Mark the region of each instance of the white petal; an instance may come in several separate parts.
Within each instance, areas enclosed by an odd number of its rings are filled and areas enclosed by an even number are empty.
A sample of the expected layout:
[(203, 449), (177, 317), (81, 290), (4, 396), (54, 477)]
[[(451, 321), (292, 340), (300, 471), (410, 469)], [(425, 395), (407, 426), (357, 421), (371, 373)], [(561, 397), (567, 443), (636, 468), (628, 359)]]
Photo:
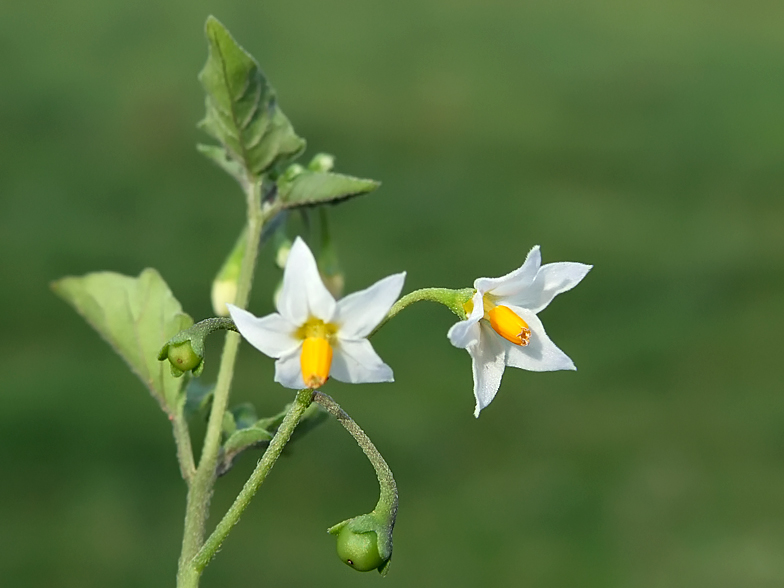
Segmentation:
[(503, 339), (488, 326), (482, 325), (480, 339), (467, 348), (472, 360), (472, 367), (474, 383), (474, 393), (476, 401), (474, 416), (478, 418), (479, 414), (494, 398), (499, 388), (505, 367), (505, 351), (502, 343)]
[(503, 302), (522, 307), (537, 313), (544, 309), (553, 299), (557, 295), (573, 288), (584, 278), (592, 266), (580, 263), (570, 262), (561, 262), (543, 265), (539, 270), (531, 287), (523, 291), (504, 298)]
[(510, 366), (536, 372), (564, 370), (576, 370), (572, 360), (552, 342), (547, 335), (541, 322), (533, 312), (522, 308), (509, 306), (510, 308), (528, 323), (531, 333), (529, 344), (524, 347), (515, 345), (502, 339), (506, 343), (506, 363)]
[(334, 299), (322, 282), (315, 259), (309, 248), (301, 238), (297, 237), (289, 254), (284, 271), (283, 284), (277, 303), (278, 310), (282, 316), (294, 324), (301, 325), (311, 317), (315, 317), (327, 322), (332, 321), (336, 304)]
[(292, 336), (297, 327), (293, 325), (279, 314), (275, 313), (259, 318), (250, 313), (231, 304), (227, 304), (231, 317), (240, 333), (248, 342), (263, 353), (276, 359), (296, 347), (301, 343)]
[(301, 345), (278, 359), (275, 364), (275, 374), (274, 381), (279, 383), (288, 388), (297, 389), (302, 389), (306, 388), (303, 378), (300, 359), (301, 353)]
[(470, 345), (478, 341), (480, 336), (479, 325), (479, 320), (484, 316), (484, 309), (482, 295), (478, 290), (472, 298), (473, 308), (471, 313), (465, 320), (455, 323), (449, 330), (447, 335), (450, 341), (455, 347), (462, 348), (466, 348)]
[(349, 340), (340, 339), (334, 349), (330, 375), (339, 381), (351, 383), (394, 382), (392, 369), (380, 359), (367, 339)]
[(368, 288), (351, 294), (337, 302), (334, 321), (338, 326), (343, 337), (355, 339), (366, 337), (384, 318), (399, 296), (402, 289), (406, 274), (405, 272), (393, 275), (380, 280)]
[(531, 249), (521, 267), (500, 278), (478, 278), (474, 283), (475, 288), (483, 293), (488, 292), (494, 296), (503, 297), (509, 296), (523, 291), (532, 284), (541, 264), (541, 253), (538, 245)]

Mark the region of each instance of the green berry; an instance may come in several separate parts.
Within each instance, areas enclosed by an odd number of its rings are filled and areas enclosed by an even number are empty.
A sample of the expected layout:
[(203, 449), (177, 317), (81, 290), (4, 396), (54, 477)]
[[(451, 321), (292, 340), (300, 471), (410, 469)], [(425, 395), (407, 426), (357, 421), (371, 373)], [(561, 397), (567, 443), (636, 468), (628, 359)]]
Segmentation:
[(348, 565), (359, 571), (370, 571), (378, 568), (385, 562), (379, 554), (377, 536), (375, 532), (371, 531), (362, 533), (358, 533), (351, 531), (348, 524), (340, 530), (337, 539), (337, 552), (340, 559)]
[(168, 352), (168, 359), (172, 365), (183, 372), (192, 370), (198, 367), (203, 359), (193, 351), (190, 341), (185, 341), (182, 343), (169, 345)]

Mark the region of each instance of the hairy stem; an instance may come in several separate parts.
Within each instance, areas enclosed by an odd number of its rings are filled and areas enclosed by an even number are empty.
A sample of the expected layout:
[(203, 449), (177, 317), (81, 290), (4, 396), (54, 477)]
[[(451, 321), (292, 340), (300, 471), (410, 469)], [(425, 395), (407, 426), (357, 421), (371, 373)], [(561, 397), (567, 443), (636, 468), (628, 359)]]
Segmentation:
[(181, 406), (175, 415), (171, 416), (173, 430), (177, 451), (177, 456), (182, 476), (186, 483), (190, 486), (196, 469), (194, 460), (191, 440), (188, 425)]
[[(200, 571), (196, 573), (190, 562), (202, 546), (210, 500), (216, 475), (216, 468), (220, 447), (222, 423), (228, 402), (238, 348), (241, 338), (236, 332), (227, 332), (202, 453), (188, 492), (182, 548), (178, 569), (178, 588), (193, 588), (198, 586)], [(251, 289), (264, 217), (260, 207), (261, 181), (249, 182), (246, 195), (248, 214), (246, 255), (243, 259), (237, 287), (236, 305), (241, 308), (246, 307)]]
[(245, 484), (232, 505), (190, 563), (194, 572), (199, 574), (214, 556), (244, 511), (274, 465), (306, 410), (311, 404), (314, 392), (308, 388), (298, 392), (296, 399), (291, 405), (281, 424), (255, 469)]
[(389, 512), (390, 521), (394, 522), (396, 516), (398, 504), (398, 496), (397, 487), (391, 470), (383, 457), (367, 435), (347, 413), (329, 396), (318, 391), (313, 394), (313, 401), (320, 405), (338, 420), (343, 427), (352, 435), (375, 469), (380, 488), (380, 496), (375, 510), (379, 512)]
[(473, 289), (464, 289), (456, 290), (444, 288), (426, 288), (414, 291), (400, 298), (391, 308), (387, 315), (376, 327), (369, 336), (373, 335), (388, 321), (395, 316), (401, 311), (413, 303), (421, 301), (428, 301), (440, 303), (448, 308), (462, 320), (465, 320), (466, 314), (463, 304), (470, 300), (474, 293)]

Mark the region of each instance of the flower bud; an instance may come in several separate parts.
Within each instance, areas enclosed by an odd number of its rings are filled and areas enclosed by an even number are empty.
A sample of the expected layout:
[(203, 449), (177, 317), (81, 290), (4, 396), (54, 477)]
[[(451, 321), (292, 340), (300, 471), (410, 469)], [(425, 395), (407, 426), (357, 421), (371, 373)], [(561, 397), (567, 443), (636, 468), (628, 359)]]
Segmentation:
[(320, 276), (326, 288), (335, 299), (341, 299), (344, 290), (345, 282), (344, 274), (340, 272), (332, 274), (320, 272)]
[(295, 163), (288, 166), (279, 179), (285, 182), (289, 182), (293, 180), (305, 171), (305, 168), (299, 164)]
[(275, 263), (278, 268), (283, 269), (285, 268), (292, 245), (292, 241), (287, 237), (283, 236), (278, 241), (275, 256)]
[(229, 315), (227, 304), (234, 304), (236, 300), (237, 288), (242, 263), (247, 247), (247, 229), (243, 229), (232, 250), (227, 257), (212, 284), (211, 299), (214, 312), (218, 316), (224, 317)]
[(211, 293), (211, 299), (214, 312), (218, 316), (229, 316), (227, 304), (233, 304), (236, 302), (237, 286), (237, 279), (228, 279), (224, 280), (216, 279), (213, 283)]
[(325, 153), (317, 153), (312, 159), (308, 165), (308, 170), (319, 172), (329, 172), (334, 167), (335, 158), (333, 155)]

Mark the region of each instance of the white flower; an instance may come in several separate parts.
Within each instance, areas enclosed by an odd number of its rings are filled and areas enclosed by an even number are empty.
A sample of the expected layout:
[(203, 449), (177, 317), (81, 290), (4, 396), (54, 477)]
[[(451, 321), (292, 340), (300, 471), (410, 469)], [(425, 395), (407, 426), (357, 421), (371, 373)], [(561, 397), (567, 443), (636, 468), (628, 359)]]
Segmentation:
[(573, 361), (548, 338), (537, 314), (547, 306), (556, 295), (571, 289), (580, 282), (592, 266), (579, 263), (565, 262), (542, 265), (539, 246), (535, 246), (529, 253), (521, 267), (500, 278), (479, 278), (474, 282), (475, 294), (465, 307), (468, 318), (452, 326), (447, 335), (454, 346), (466, 349), (472, 358), (474, 393), (476, 400), (475, 416), (492, 401), (498, 391), (505, 366), (535, 371), (576, 370)]
[(314, 257), (304, 241), (297, 237), (292, 247), (285, 265), (282, 288), (276, 303), (278, 313), (259, 318), (233, 305), (228, 305), (231, 316), (238, 330), (246, 340), (263, 353), (276, 359), (275, 381), (286, 387), (296, 389), (320, 387), (330, 376), (340, 381), (352, 383), (393, 382), (393, 372), (375, 352), (367, 337), (386, 315), (402, 290), (405, 272), (386, 277), (365, 290), (353, 293), (336, 302), (321, 280)]

